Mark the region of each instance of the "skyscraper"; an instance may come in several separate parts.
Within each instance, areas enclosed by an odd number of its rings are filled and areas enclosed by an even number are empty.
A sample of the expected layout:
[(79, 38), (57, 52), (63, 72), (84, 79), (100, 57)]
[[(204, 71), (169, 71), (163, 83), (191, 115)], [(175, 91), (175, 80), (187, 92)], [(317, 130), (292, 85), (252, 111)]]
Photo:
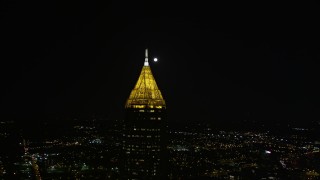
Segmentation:
[(148, 51), (146, 48), (145, 53), (145, 61), (138, 80), (125, 104), (125, 111), (126, 111), (123, 136), (124, 136), (123, 142), (124, 158), (124, 171), (127, 179), (156, 178), (162, 175), (166, 175), (163, 171), (164, 160), (163, 156), (165, 143), (164, 141), (165, 125), (164, 123), (166, 106), (165, 102), (153, 76), (148, 61)]

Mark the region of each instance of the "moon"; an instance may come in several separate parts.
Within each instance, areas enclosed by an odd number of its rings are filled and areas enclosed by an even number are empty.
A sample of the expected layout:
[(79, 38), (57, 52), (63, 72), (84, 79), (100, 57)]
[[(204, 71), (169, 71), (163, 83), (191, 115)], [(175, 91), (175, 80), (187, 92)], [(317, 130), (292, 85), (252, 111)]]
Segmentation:
[(153, 59), (155, 63), (156, 62), (158, 61), (158, 58), (155, 58)]

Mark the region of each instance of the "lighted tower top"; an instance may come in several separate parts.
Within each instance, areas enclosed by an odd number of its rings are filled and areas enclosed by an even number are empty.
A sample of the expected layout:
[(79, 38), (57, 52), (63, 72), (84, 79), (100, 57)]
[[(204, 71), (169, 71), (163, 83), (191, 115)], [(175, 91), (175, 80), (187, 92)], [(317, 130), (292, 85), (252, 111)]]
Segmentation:
[(145, 59), (144, 66), (149, 66), (148, 57), (148, 49), (145, 49)]
[(128, 108), (160, 108), (158, 109), (166, 108), (165, 100), (164, 100), (155, 80), (152, 74), (151, 69), (149, 65), (148, 58), (148, 51), (146, 48), (145, 53), (145, 60), (144, 65), (141, 72), (138, 80), (134, 88), (131, 92), (129, 97), (127, 100), (125, 107)]

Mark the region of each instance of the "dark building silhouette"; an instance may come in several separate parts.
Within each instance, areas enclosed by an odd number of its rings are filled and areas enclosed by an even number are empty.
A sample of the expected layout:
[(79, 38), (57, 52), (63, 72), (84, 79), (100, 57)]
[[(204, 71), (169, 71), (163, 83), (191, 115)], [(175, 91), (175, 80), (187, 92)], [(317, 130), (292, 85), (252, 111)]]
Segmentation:
[(148, 52), (146, 48), (145, 55), (145, 61), (141, 72), (139, 78), (126, 103), (125, 108), (126, 113), (125, 117), (123, 139), (124, 167), (124, 174), (126, 179), (154, 179), (166, 177), (165, 165), (166, 159), (164, 156), (165, 152), (165, 115), (166, 105), (161, 93), (152, 74), (148, 61)]

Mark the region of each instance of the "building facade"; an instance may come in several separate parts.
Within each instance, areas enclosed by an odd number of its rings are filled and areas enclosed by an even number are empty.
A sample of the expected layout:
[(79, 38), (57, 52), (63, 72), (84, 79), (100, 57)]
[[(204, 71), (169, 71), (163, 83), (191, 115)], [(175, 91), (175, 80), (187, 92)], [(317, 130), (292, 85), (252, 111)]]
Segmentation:
[(148, 59), (148, 52), (146, 48), (145, 55), (145, 61), (138, 80), (125, 104), (125, 115), (123, 139), (124, 165), (124, 172), (126, 179), (157, 179), (165, 176), (165, 146), (165, 127), (166, 105), (161, 93), (152, 74)]

